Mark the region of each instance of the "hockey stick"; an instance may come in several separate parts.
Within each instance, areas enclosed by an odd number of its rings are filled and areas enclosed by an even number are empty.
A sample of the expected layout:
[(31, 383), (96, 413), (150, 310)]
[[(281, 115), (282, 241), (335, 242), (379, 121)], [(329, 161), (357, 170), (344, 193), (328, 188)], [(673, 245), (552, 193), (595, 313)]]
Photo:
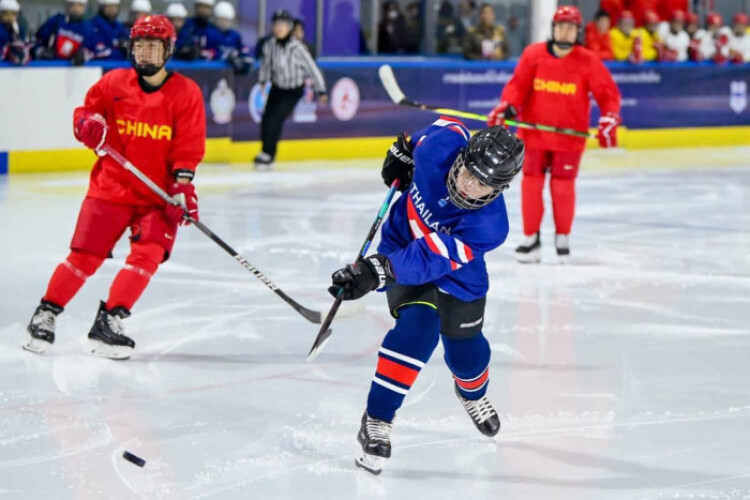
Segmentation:
[[(438, 114), (480, 121), (487, 123), (487, 116), (470, 112), (445, 108), (441, 108), (427, 105), (414, 101), (408, 100), (399, 86), (392, 69), (389, 65), (381, 65), (378, 72), (381, 82), (392, 101), (398, 105), (433, 112)], [(591, 138), (595, 137), (587, 132), (566, 128), (561, 128), (539, 124), (513, 120), (505, 120), (504, 123), (511, 126), (515, 126), (520, 128), (531, 129), (586, 138)]]
[[(321, 323), (321, 312), (308, 309), (302, 306), (288, 296), (281, 290), (262, 273), (202, 223), (186, 215), (186, 219), (216, 243), (269, 288), (274, 292), (306, 319), (317, 324)], [(143, 173), (122, 155), (108, 145), (104, 145), (100, 150), (104, 152), (124, 168), (133, 174), (150, 189), (165, 201), (170, 204), (177, 206), (182, 204), (176, 199), (171, 197), (159, 186)]]
[[(343, 300), (343, 289), (340, 289), (338, 294), (322, 325), (307, 357), (308, 362), (313, 361), (325, 346), (330, 337), (332, 330), (329, 328)], [(373, 224), (354, 262), (365, 256), (385, 216), (400, 182), (397, 178), (393, 182)]]

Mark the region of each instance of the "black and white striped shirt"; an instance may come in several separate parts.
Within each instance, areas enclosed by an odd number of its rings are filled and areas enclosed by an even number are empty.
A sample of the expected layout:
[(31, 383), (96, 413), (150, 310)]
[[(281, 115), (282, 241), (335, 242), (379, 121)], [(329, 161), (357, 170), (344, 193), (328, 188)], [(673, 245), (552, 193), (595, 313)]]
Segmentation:
[(325, 81), (322, 74), (304, 44), (297, 39), (292, 37), (283, 44), (273, 37), (263, 45), (263, 54), (259, 76), (259, 82), (264, 83), (270, 79), (274, 86), (284, 89), (297, 88), (303, 86), (306, 77), (311, 77), (314, 81), (314, 91), (321, 93), (326, 91)]

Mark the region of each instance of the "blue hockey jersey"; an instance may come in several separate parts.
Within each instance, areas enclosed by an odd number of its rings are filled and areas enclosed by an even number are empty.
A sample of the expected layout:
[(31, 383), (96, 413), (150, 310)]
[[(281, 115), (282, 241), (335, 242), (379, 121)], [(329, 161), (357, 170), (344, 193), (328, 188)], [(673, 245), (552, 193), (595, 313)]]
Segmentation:
[(466, 302), (484, 297), (490, 287), (483, 254), (500, 246), (505, 240), (510, 229), (504, 198), (502, 194), (490, 204), (477, 210), (460, 209), (450, 202), (446, 182), (448, 173), (460, 151), (466, 146), (470, 138), (469, 130), (459, 121), (452, 118), (442, 117), (429, 126), (414, 133), (410, 139), (415, 163), (414, 178), (410, 187), (394, 204), (381, 232), (382, 239), (377, 251), (389, 257), (397, 283), (405, 285), (435, 284), (440, 290)]
[(91, 21), (97, 36), (97, 40), (95, 50), (95, 58), (111, 60), (122, 60), (127, 59), (129, 32), (125, 25), (117, 20), (111, 21), (101, 14), (97, 14)]
[(41, 50), (46, 48), (53, 49), (55, 57), (59, 59), (70, 59), (80, 48), (89, 51), (88, 59), (94, 55), (97, 38), (93, 26), (90, 21), (71, 22), (65, 14), (60, 13), (47, 20), (39, 29), (36, 34), (36, 40), (33, 52), (34, 56), (38, 58)]
[(178, 54), (185, 48), (191, 46), (197, 47), (198, 53), (194, 55), (199, 59), (211, 60), (217, 58), (219, 53), (219, 49), (222, 39), (221, 33), (216, 26), (209, 22), (201, 23), (194, 17), (186, 20), (184, 25), (178, 34), (176, 44), (176, 51)]
[(229, 29), (223, 32), (220, 31), (219, 52), (217, 58), (223, 60), (237, 57), (246, 58), (250, 58), (250, 49), (243, 44), (241, 36), (239, 32), (233, 29)]
[(29, 47), (26, 38), (26, 34), (23, 27), (16, 24), (12, 26), (0, 23), (0, 61), (9, 62), (13, 64), (20, 65), (27, 63), (29, 56)]

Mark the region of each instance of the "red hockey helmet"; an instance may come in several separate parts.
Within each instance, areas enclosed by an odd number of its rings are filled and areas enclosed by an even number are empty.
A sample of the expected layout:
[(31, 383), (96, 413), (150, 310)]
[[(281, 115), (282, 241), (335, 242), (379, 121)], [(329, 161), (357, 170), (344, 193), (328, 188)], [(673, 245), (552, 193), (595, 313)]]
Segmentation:
[(652, 10), (646, 10), (644, 13), (644, 24), (649, 25), (647, 24), (651, 24), (658, 23), (660, 20), (659, 16)]
[(677, 21), (681, 22), (685, 22), (686, 18), (684, 11), (683, 11), (679, 9), (675, 9), (677, 10), (673, 11), (671, 16), (670, 17), (670, 22), (673, 22)]
[(632, 12), (628, 10), (623, 10), (620, 14), (620, 20), (629, 20), (633, 21), (634, 20), (634, 16)]
[(711, 26), (715, 25), (722, 26), (723, 24), (723, 20), (721, 15), (715, 12), (709, 12), (706, 16), (706, 24), (707, 26)]
[(699, 17), (696, 13), (692, 12), (688, 12), (685, 16), (685, 20), (686, 24), (698, 24), (699, 22)]
[(573, 6), (560, 6), (556, 11), (553, 17), (553, 23), (557, 23), (568, 22), (572, 23), (580, 27), (583, 22), (582, 16), (580, 11), (577, 7)]
[[(151, 76), (159, 71), (166, 63), (171, 56), (173, 52), (176, 39), (176, 33), (174, 27), (167, 17), (160, 15), (146, 15), (136, 20), (133, 25), (130, 32), (129, 57), (133, 66), (140, 76)], [(164, 51), (163, 60), (160, 65), (152, 63), (140, 64), (136, 63), (134, 55), (134, 43), (139, 40), (158, 40), (162, 42), (164, 46)]]
[(748, 15), (742, 12), (737, 12), (733, 17), (733, 25), (747, 25), (749, 20)]

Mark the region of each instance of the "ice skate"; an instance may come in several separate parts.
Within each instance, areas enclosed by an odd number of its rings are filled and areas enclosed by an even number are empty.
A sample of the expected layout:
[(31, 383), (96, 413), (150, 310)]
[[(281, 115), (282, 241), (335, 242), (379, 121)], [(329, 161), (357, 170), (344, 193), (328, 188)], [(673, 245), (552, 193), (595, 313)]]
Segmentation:
[(518, 261), (522, 263), (539, 263), (541, 260), (541, 250), (540, 233), (538, 232), (534, 234), (526, 237), (520, 245), (515, 249), (515, 255)]
[(498, 415), (492, 406), (486, 395), (476, 400), (470, 400), (463, 397), (458, 388), (458, 386), (454, 386), (456, 394), (479, 431), (486, 436), (493, 437), (499, 432), (501, 425)]
[(569, 263), (570, 259), (569, 236), (564, 234), (556, 234), (555, 239), (555, 244), (558, 257), (560, 263), (565, 264)]
[(22, 347), (28, 351), (42, 354), (55, 342), (56, 316), (63, 312), (63, 308), (43, 299), (40, 304), (36, 309), (27, 328), (28, 340)]
[(89, 352), (97, 356), (120, 360), (128, 359), (131, 356), (135, 346), (135, 342), (124, 334), (124, 328), (121, 320), (128, 317), (130, 314), (128, 310), (123, 307), (115, 307), (110, 311), (106, 309), (104, 302), (100, 302), (100, 307), (93, 325), (88, 335)]
[(261, 171), (267, 171), (273, 168), (274, 159), (268, 154), (264, 152), (260, 152), (254, 159), (254, 165), (256, 170)]
[(391, 455), (391, 448), (390, 435), (392, 428), (392, 424), (384, 421), (372, 418), (365, 412), (362, 417), (360, 429), (358, 435), (358, 440), (362, 448), (363, 453), (355, 459), (355, 465), (373, 474), (380, 474), (385, 463)]

